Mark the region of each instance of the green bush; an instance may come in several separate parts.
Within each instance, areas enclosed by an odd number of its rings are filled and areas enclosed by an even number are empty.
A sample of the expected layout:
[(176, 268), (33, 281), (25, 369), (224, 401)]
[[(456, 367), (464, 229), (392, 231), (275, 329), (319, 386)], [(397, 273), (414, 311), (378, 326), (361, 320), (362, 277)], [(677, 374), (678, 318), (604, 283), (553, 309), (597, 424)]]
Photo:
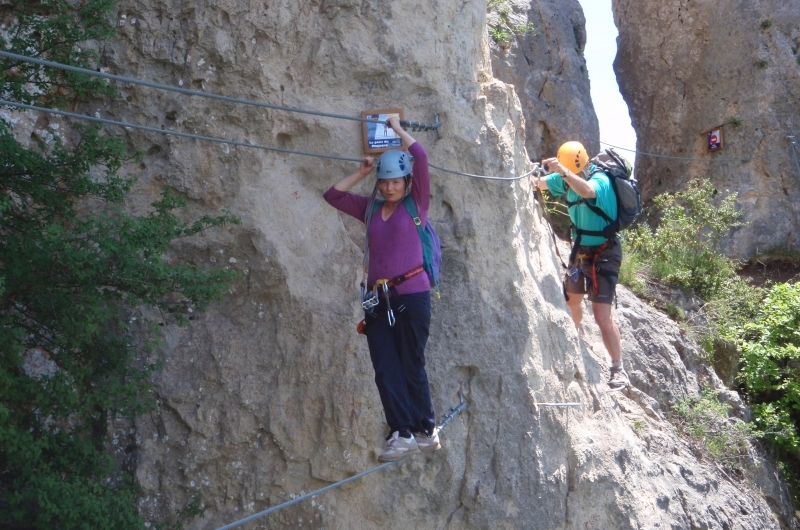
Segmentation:
[[(68, 141), (55, 134), (42, 141), (17, 142), (12, 125), (0, 119), (0, 528), (53, 529), (131, 529), (144, 527), (136, 503), (139, 492), (131, 475), (117, 466), (106, 448), (108, 419), (133, 417), (152, 408), (149, 377), (158, 366), (150, 362), (154, 333), (137, 334), (131, 327), (133, 308), (146, 304), (179, 316), (190, 308), (202, 309), (218, 297), (235, 275), (230, 271), (208, 271), (164, 259), (173, 240), (239, 220), (230, 215), (208, 216), (187, 224), (179, 213), (187, 202), (168, 191), (143, 216), (126, 213), (123, 201), (133, 182), (117, 176), (121, 165), (131, 160), (121, 138), (111, 137), (94, 128), (82, 127), (59, 131)], [(0, 35), (1, 49), (95, 68), (94, 57), (84, 41), (107, 37), (112, 30), (108, 23), (115, 0), (13, 0), (0, 6), (4, 19), (17, 21)], [(99, 97), (115, 92), (102, 80), (4, 59), (0, 63), (0, 91), (4, 98), (58, 107), (86, 96)], [(178, 516), (198, 513), (192, 504)], [(34, 357), (45, 370), (32, 369)]]
[(738, 328), (739, 345), (742, 353), (739, 378), (746, 385), (756, 420), (776, 445), (785, 449), (800, 461), (800, 284), (777, 284), (771, 288), (759, 307), (754, 320)]
[(753, 313), (762, 293), (737, 276), (738, 263), (724, 256), (722, 243), (732, 228), (743, 226), (735, 202), (735, 193), (719, 200), (713, 185), (707, 181), (692, 180), (686, 189), (674, 194), (664, 194), (653, 198), (653, 205), (660, 215), (659, 223), (655, 229), (643, 223), (621, 235), (625, 250), (624, 268), (632, 269), (620, 277), (627, 286), (638, 274), (685, 290), (702, 298), (705, 303), (703, 310), (708, 315), (716, 329), (705, 331), (712, 334), (721, 333), (747, 320)]
[(491, 39), (502, 48), (507, 48), (510, 44), (511, 32), (504, 27), (498, 27), (490, 27), (489, 32)]
[[(774, 284), (766, 294), (764, 289), (752, 286), (737, 275), (738, 264), (724, 256), (721, 245), (731, 228), (742, 226), (735, 204), (735, 194), (720, 199), (709, 182), (691, 181), (684, 191), (658, 196), (652, 201), (662, 216), (656, 230), (644, 224), (624, 233), (625, 255), (620, 281), (641, 287), (641, 277), (683, 289), (701, 297), (704, 303), (702, 309), (711, 326), (699, 335), (704, 348), (711, 351), (715, 342), (736, 344), (741, 353), (739, 380), (745, 385), (754, 417), (754, 424), (732, 423), (727, 419), (727, 406), (720, 404), (712, 391), (704, 391), (701, 396), (679, 400), (674, 409), (680, 427), (691, 437), (700, 441), (713, 457), (730, 462), (743, 457), (747, 437), (765, 437), (777, 450), (779, 464), (796, 497), (800, 486), (800, 378), (800, 285)], [(796, 259), (795, 251), (783, 250), (775, 252)], [(676, 308), (672, 308), (673, 316), (680, 316)]]
[(759, 434), (752, 424), (729, 418), (730, 406), (719, 401), (717, 393), (711, 389), (704, 389), (699, 396), (688, 396), (678, 400), (672, 408), (674, 422), (686, 434), (717, 460), (732, 468), (739, 468), (748, 457), (748, 450), (750, 439)]
[(525, 24), (512, 25), (510, 21), (511, 6), (509, 0), (489, 0), (487, 3), (487, 24), (490, 37), (497, 45), (504, 49), (509, 47), (511, 43), (511, 37), (514, 35), (536, 34), (535, 26), (533, 22), (529, 22)]
[(800, 284), (777, 284), (771, 288), (752, 322), (742, 325), (738, 330), (738, 343), (742, 353), (739, 379), (746, 387), (756, 423), (776, 449), (781, 471), (789, 484), (796, 503), (800, 501)]

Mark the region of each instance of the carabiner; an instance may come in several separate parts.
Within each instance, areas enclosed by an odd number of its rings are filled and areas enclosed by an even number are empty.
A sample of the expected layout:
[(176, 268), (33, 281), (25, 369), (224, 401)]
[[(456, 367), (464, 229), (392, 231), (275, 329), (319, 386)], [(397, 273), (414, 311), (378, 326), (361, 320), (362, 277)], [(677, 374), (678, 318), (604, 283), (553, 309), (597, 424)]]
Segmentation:
[(382, 279), (378, 280), (378, 284), (382, 286), (387, 307), (387, 315), (390, 327), (393, 327), (396, 321), (390, 303), (390, 298), (388, 280)]

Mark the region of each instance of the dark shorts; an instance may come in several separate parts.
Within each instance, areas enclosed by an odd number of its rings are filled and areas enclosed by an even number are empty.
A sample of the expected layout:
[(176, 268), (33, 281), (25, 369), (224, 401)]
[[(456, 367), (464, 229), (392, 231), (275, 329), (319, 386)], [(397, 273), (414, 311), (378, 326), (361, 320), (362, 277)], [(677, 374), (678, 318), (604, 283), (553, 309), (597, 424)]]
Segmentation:
[[(593, 261), (591, 258), (581, 256), (593, 254), (597, 247), (579, 247), (578, 252), (579, 267), (568, 270), (564, 280), (565, 294), (588, 295), (589, 300), (594, 303), (600, 303), (611, 304), (614, 298), (615, 291), (622, 259), (622, 249), (619, 240), (615, 238), (609, 242), (609, 246), (598, 254)], [(593, 278), (597, 279), (597, 295), (595, 292)], [(596, 267), (596, 272), (593, 276), (592, 267)]]

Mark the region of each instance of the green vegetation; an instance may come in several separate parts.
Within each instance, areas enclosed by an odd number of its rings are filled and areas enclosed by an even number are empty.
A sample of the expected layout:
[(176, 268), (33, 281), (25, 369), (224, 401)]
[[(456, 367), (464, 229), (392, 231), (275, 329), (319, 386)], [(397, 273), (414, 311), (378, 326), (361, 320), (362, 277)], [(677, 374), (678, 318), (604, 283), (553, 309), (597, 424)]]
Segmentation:
[(567, 206), (564, 201), (554, 196), (546, 190), (542, 189), (541, 193), (549, 224), (559, 238), (569, 240), (571, 223)]
[(759, 435), (753, 424), (729, 417), (730, 406), (720, 402), (716, 392), (710, 389), (704, 389), (700, 396), (689, 396), (678, 400), (672, 410), (673, 422), (693, 441), (704, 451), (730, 469), (741, 469), (748, 461), (748, 449), (752, 438)]
[(510, 45), (510, 39), (512, 35), (510, 31), (502, 27), (490, 27), (489, 32), (490, 36), (494, 42), (498, 44), (502, 48), (508, 48)]
[[(702, 298), (706, 303), (706, 310), (716, 323), (723, 326), (730, 326), (746, 321), (753, 312), (759, 295), (751, 296), (752, 288), (737, 275), (738, 263), (725, 257), (721, 249), (722, 241), (732, 229), (743, 225), (735, 205), (735, 193), (713, 203), (717, 193), (711, 183), (693, 180), (684, 191), (674, 194), (664, 194), (653, 199), (653, 206), (660, 212), (661, 218), (657, 229), (653, 230), (646, 224), (640, 224), (631, 230), (621, 233), (629, 264), (639, 264), (640, 270), (626, 272), (625, 279), (636, 273), (685, 290)], [(735, 313), (728, 310), (730, 304), (735, 306)]]
[(779, 451), (779, 456), (787, 470), (793, 470), (795, 483), (800, 479), (800, 408), (800, 284), (782, 284), (773, 285), (758, 308), (755, 318), (737, 329), (737, 339), (742, 354), (739, 378), (746, 386), (756, 422)]
[[(626, 253), (619, 280), (644, 297), (657, 298), (659, 285), (679, 289), (702, 298), (701, 318), (692, 323), (691, 330), (709, 352), (715, 344), (735, 344), (741, 355), (738, 379), (745, 387), (754, 418), (753, 425), (728, 421), (728, 407), (719, 403), (712, 391), (705, 391), (701, 397), (682, 400), (674, 407), (680, 426), (693, 438), (701, 441), (712, 456), (727, 462), (736, 461), (745, 455), (747, 437), (758, 437), (769, 441), (775, 450), (780, 466), (796, 497), (800, 494), (800, 410), (800, 285), (783, 283), (762, 288), (750, 284), (738, 275), (739, 263), (724, 257), (721, 244), (731, 229), (743, 225), (735, 206), (736, 195), (720, 196), (709, 182), (691, 181), (683, 192), (658, 196), (652, 201), (661, 217), (655, 230), (644, 224), (621, 234)], [(798, 258), (797, 250), (778, 248), (759, 255), (757, 259), (789, 260), (796, 263)], [(675, 318), (685, 318), (681, 309), (667, 302), (663, 308)]]
[(734, 127), (739, 127), (741, 124), (741, 120), (737, 117), (734, 116), (727, 119), (725, 123), (733, 126)]
[(509, 0), (489, 0), (487, 3), (487, 22), (490, 38), (503, 49), (510, 47), (512, 35), (536, 34), (535, 26), (533, 22), (529, 22), (525, 24), (513, 24), (510, 19), (511, 7)]
[(771, 20), (767, 19), (765, 19), (761, 21), (760, 25), (763, 29), (767, 29), (771, 27), (773, 25), (772, 24)]
[(758, 60), (757, 62), (756, 60), (756, 65), (761, 69), (766, 69), (768, 66), (768, 61), (764, 60)]
[[(131, 160), (123, 141), (89, 126), (38, 134), (38, 138), (16, 138), (13, 126), (0, 119), (0, 527), (40, 529), (79, 528), (131, 529), (144, 527), (136, 505), (138, 491), (130, 474), (116, 464), (105, 444), (109, 418), (130, 418), (153, 408), (149, 378), (159, 364), (151, 359), (156, 340), (155, 330), (135, 330), (134, 308), (145, 303), (178, 320), (185, 310), (201, 310), (218, 297), (235, 275), (230, 271), (207, 271), (169, 261), (164, 256), (173, 240), (239, 220), (228, 214), (186, 222), (180, 212), (186, 201), (167, 190), (145, 215), (127, 214), (124, 202), (133, 182), (117, 175), (122, 165)], [(87, 41), (109, 37), (113, 29), (105, 22), (113, 12), (115, 0), (11, 0), (0, 7), (4, 20), (17, 19), (0, 40), (3, 49), (93, 68), (97, 59)], [(0, 88), (3, 98), (60, 107), (85, 97), (111, 96), (114, 92), (104, 81), (3, 59), (0, 63)], [(197, 495), (179, 517), (202, 513)], [(178, 529), (181, 523), (164, 523)]]

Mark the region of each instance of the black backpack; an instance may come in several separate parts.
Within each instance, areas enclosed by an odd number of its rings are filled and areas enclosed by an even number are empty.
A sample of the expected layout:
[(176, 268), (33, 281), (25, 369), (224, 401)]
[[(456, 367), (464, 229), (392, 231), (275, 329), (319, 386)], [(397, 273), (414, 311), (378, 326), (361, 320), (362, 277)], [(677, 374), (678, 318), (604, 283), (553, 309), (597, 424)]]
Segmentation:
[(630, 162), (611, 148), (608, 148), (589, 161), (594, 167), (591, 171), (590, 176), (601, 172), (607, 175), (610, 180), (615, 193), (617, 204), (617, 219), (612, 219), (598, 207), (591, 204), (584, 198), (577, 201), (567, 201), (568, 207), (582, 203), (586, 205), (590, 210), (601, 217), (609, 223), (602, 231), (588, 231), (572, 226), (578, 236), (575, 244), (580, 245), (580, 239), (582, 235), (601, 236), (611, 240), (619, 231), (628, 228), (640, 214), (642, 210), (639, 191), (636, 179), (632, 177), (633, 167)]
[(616, 197), (617, 207), (617, 219), (612, 219), (598, 207), (591, 204), (584, 198), (577, 201), (566, 201), (568, 207), (582, 203), (586, 205), (589, 209), (609, 223), (602, 231), (582, 230), (573, 224), (572, 228), (577, 235), (571, 251), (569, 260), (570, 266), (574, 264), (581, 241), (583, 235), (600, 236), (610, 240), (614, 238), (618, 232), (630, 226), (642, 211), (639, 192), (636, 180), (632, 177), (633, 167), (628, 160), (621, 156), (613, 148), (608, 148), (589, 161), (594, 166), (589, 176), (602, 172), (610, 179)]

